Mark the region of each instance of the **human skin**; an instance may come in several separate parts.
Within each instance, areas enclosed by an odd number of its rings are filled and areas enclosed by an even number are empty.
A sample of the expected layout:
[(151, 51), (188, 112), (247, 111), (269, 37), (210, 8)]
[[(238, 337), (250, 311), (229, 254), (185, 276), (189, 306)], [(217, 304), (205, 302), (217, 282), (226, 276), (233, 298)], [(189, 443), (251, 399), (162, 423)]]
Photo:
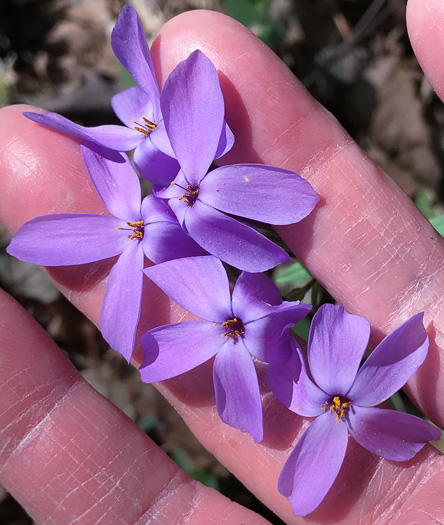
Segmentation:
[[(183, 14), (165, 25), (152, 47), (153, 59), (161, 85), (178, 62), (198, 47), (212, 60), (219, 72), (226, 101), (226, 117), (236, 136), (236, 146), (224, 162), (263, 162), (296, 171), (309, 180), (322, 201), (307, 221), (278, 230), (298, 257), (347, 310), (364, 316), (371, 322), (373, 344), (416, 312), (423, 310), (431, 344), (427, 361), (407, 386), (411, 397), (434, 422), (443, 427), (444, 415), (440, 401), (444, 387), (442, 368), (444, 316), (442, 304), (444, 246), (441, 238), (391, 180), (369, 160), (329, 113), (313, 100), (282, 63), (246, 29), (223, 15), (202, 11)], [(38, 523), (129, 523), (266, 523), (263, 519), (197, 483), (175, 466), (130, 420), (86, 384), (35, 322), (4, 292), (0, 296), (1, 349), (0, 414), (0, 482), (14, 494)], [(400, 463), (379, 459), (350, 440), (346, 460), (334, 485), (320, 507), (306, 519), (293, 517), (289, 502), (276, 491), (278, 474), (298, 437), (309, 423), (286, 410), (263, 386), (265, 441), (255, 444), (250, 436), (221, 423), (215, 409), (210, 365), (206, 365), (157, 387), (173, 404), (201, 442), (250, 489), (287, 523), (429, 523), (443, 518), (444, 459), (429, 444), (411, 461)], [(35, 215), (60, 212), (105, 213), (84, 168), (77, 141), (34, 124), (21, 116), (24, 107), (11, 107), (0, 110), (0, 219), (12, 232)], [(438, 94), (444, 95), (444, 76), (437, 61), (444, 49), (444, 10), (437, 0), (411, 0), (408, 9), (408, 25), (413, 47)], [(98, 324), (107, 265), (98, 264), (48, 270), (51, 277), (73, 303)], [(190, 317), (145, 279), (147, 301), (140, 331)], [(135, 360), (140, 362), (141, 353), (138, 347)]]

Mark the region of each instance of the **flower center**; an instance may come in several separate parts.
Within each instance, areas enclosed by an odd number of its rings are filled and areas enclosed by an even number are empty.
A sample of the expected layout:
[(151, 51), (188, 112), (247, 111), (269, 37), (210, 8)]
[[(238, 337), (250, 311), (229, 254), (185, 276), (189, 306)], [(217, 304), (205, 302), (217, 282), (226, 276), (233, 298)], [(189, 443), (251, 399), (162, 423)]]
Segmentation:
[(133, 232), (131, 236), (130, 235), (130, 240), (133, 240), (137, 238), (139, 239), (143, 239), (144, 235), (144, 222), (143, 220), (135, 222), (131, 222), (127, 221), (126, 224), (131, 228), (126, 228), (116, 227), (116, 230), (128, 230)]
[(225, 329), (227, 333), (223, 334), (222, 333), (222, 337), (230, 337), (236, 341), (238, 337), (241, 337), (245, 333), (245, 329), (243, 324), (241, 320), (236, 317), (232, 318), (234, 319), (230, 319), (222, 323), (222, 325)]
[(348, 408), (351, 404), (351, 401), (341, 396), (335, 395), (332, 400), (330, 405), (327, 400), (321, 407), (324, 412), (329, 408), (330, 413), (336, 413), (337, 417), (335, 419), (338, 423), (346, 413)]
[(173, 182), (170, 183), (179, 187), (183, 189), (185, 192), (182, 196), (179, 197), (179, 201), (180, 200), (184, 199), (184, 202), (189, 206), (193, 206), (197, 199), (199, 194), (199, 186), (198, 184), (188, 185), (184, 187), (180, 185), (173, 181)]
[(144, 117), (142, 117), (142, 119), (143, 123), (135, 122), (137, 121), (131, 120), (132, 124), (136, 124), (134, 127), (134, 129), (142, 133), (147, 137), (149, 137), (151, 133), (156, 129), (157, 124)]

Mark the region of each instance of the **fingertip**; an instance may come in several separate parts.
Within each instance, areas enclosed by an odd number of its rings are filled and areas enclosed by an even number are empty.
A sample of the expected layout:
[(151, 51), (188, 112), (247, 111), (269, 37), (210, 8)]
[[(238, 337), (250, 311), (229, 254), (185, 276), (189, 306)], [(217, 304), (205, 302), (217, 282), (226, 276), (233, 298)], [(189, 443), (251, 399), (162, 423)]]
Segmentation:
[(407, 27), (410, 40), (416, 56), (427, 78), (440, 98), (444, 101), (444, 69), (442, 66), (442, 59), (444, 48), (444, 33), (443, 29), (444, 21), (444, 3), (440, 0), (409, 0), (407, 7)]
[(104, 207), (95, 191), (84, 166), (79, 147), (79, 140), (51, 130), (32, 121), (23, 116), (24, 111), (44, 112), (43, 110), (26, 105), (15, 105), (5, 107), (0, 110), (0, 164), (3, 168), (0, 172), (0, 220), (13, 232), (25, 222), (36, 216), (51, 213), (76, 211), (77, 213), (104, 212)]

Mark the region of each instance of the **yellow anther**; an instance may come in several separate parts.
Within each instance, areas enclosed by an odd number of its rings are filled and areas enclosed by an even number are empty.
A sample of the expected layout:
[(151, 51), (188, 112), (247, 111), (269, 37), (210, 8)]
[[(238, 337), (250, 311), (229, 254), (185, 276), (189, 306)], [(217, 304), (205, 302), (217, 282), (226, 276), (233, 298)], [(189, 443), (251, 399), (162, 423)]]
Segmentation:
[(141, 221), (133, 222), (128, 222), (128, 220), (126, 224), (133, 228), (143, 228), (144, 226), (144, 222), (142, 219)]
[(156, 129), (157, 124), (142, 116), (143, 124), (140, 123), (134, 120), (131, 121), (132, 124), (138, 124), (134, 126), (134, 129), (142, 133), (147, 137), (149, 137), (151, 133)]
[(130, 240), (133, 240), (137, 238), (143, 239), (143, 232), (139, 231), (134, 231), (134, 233), (130, 236)]
[(222, 337), (230, 337), (234, 338), (241, 337), (245, 332), (245, 330), (241, 320), (240, 320), (236, 317), (232, 318), (234, 319), (230, 319), (222, 323), (222, 326), (226, 328), (229, 327), (234, 327), (229, 329), (226, 333), (222, 334)]
[[(329, 407), (330, 414), (336, 413), (337, 417), (335, 419), (338, 423), (342, 419), (346, 412), (346, 409), (352, 404), (351, 401), (346, 401), (342, 402), (340, 396), (334, 396), (333, 400)], [(326, 411), (328, 405), (328, 401), (321, 406), (322, 411)]]

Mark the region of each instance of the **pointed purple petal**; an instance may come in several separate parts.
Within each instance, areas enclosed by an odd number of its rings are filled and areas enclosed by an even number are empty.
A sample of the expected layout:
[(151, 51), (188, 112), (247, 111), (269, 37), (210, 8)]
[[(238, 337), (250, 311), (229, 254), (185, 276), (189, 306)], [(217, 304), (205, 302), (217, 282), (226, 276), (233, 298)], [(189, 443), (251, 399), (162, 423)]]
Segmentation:
[(307, 315), (311, 309), (311, 305), (303, 304), (299, 304), (299, 302), (285, 302), (277, 306), (270, 306), (263, 303), (263, 308), (261, 313), (254, 302), (250, 301), (251, 309), (261, 316), (248, 322), (243, 319), (245, 314), (249, 317), (249, 310), (248, 306), (241, 312), (236, 311), (233, 304), (233, 312), (235, 316), (241, 319), (245, 328), (244, 342), (250, 353), (260, 360), (267, 363), (281, 363), (286, 361), (290, 358), (291, 352), (291, 343), (293, 338), (290, 332), (291, 327)]
[(146, 275), (172, 299), (178, 304), (194, 315), (208, 321), (223, 322), (232, 317), (231, 299), (227, 274), (221, 262), (213, 256), (197, 257), (178, 259), (144, 269)]
[(155, 194), (158, 198), (167, 199), (175, 199), (179, 201), (176, 204), (176, 209), (175, 213), (177, 217), (178, 214), (183, 216), (188, 210), (190, 208), (179, 198), (186, 193), (185, 187), (189, 185), (189, 181), (185, 177), (181, 169), (177, 174), (175, 179), (167, 187), (161, 188), (156, 188)]
[(87, 128), (74, 123), (60, 115), (49, 112), (44, 114), (40, 114), (31, 112), (24, 112), (23, 115), (33, 121), (57, 131), (65, 133), (117, 151), (128, 151), (133, 149), (146, 137), (137, 131), (124, 126), (112, 125), (106, 125)]
[(145, 354), (145, 358), (140, 370), (142, 381), (149, 383), (170, 379), (190, 370), (207, 361), (214, 356), (226, 341), (222, 336), (223, 328), (211, 322), (191, 321), (164, 326), (151, 330), (142, 336), (141, 341)]
[(441, 436), (441, 431), (427, 422), (415, 416), (387, 409), (371, 408), (365, 408), (352, 405), (348, 412), (348, 424), (351, 435), (361, 446), (383, 458), (396, 461), (405, 461), (411, 458), (430, 440), (439, 440)]
[(180, 168), (177, 160), (167, 155), (161, 151), (154, 145), (151, 136), (138, 145), (134, 152), (134, 162), (136, 167), (142, 176), (154, 184), (164, 186), (169, 186), (176, 176)]
[(186, 230), (194, 239), (199, 244), (207, 251), (227, 263), (242, 270), (254, 273), (266, 271), (280, 263), (290, 260), (288, 254), (282, 249), (252, 228), (198, 201), (191, 207), (176, 199), (171, 199), (170, 205), (180, 221), (180, 213), (187, 212), (184, 218)]
[(154, 124), (158, 124), (157, 118), (159, 118), (158, 109), (158, 103), (153, 102), (153, 98), (137, 86), (133, 86), (113, 96), (111, 102), (113, 110), (117, 116), (128, 128), (135, 129), (135, 126), (144, 127), (145, 123), (142, 118), (146, 118)]
[(82, 156), (91, 179), (94, 185), (96, 190), (110, 213), (124, 221), (136, 222), (141, 220), (141, 189), (138, 177), (126, 155), (122, 154), (124, 160), (123, 164), (110, 161), (88, 148), (81, 146)]
[(337, 423), (329, 412), (318, 417), (310, 426), (299, 440), (284, 466), (278, 481), (278, 489), (281, 494), (288, 498), (292, 506), (294, 514), (298, 516), (304, 516), (315, 510), (321, 502), (333, 484), (340, 470), (346, 451), (348, 439), (347, 426), (341, 422)]
[(311, 372), (314, 380), (321, 389), (332, 395), (345, 395), (349, 390), (355, 380), (356, 374), (369, 340), (370, 328), (367, 320), (359, 316), (348, 314), (342, 306), (336, 305), (324, 304), (314, 316), (312, 321), (308, 344), (308, 359)]
[(402, 387), (423, 362), (427, 354), (429, 342), (423, 323), (423, 313), (419, 313), (407, 321), (387, 336), (376, 348), (358, 372), (356, 379), (347, 396), (354, 402), (362, 406), (374, 406), (384, 401)]
[(108, 279), (100, 316), (100, 328), (104, 338), (112, 348), (122, 354), (129, 363), (133, 352), (136, 332), (140, 315), (143, 284), (143, 274), (144, 256), (141, 244), (136, 240), (123, 252), (110, 272)]
[(230, 151), (234, 144), (235, 140), (234, 136), (231, 130), (225, 120), (224, 121), (222, 131), (217, 149), (215, 156), (215, 159), (218, 159), (224, 155), (229, 151)]
[(142, 212), (143, 219), (146, 225), (152, 222), (168, 222), (177, 223), (177, 219), (175, 215), (166, 201), (157, 197), (153, 193), (143, 199), (141, 208)]
[[(272, 280), (262, 273), (254, 273), (242, 272), (236, 282), (233, 292), (232, 302), (234, 311), (241, 311), (249, 309), (252, 305), (250, 304), (258, 301), (261, 306), (264, 302), (270, 305), (278, 305), (282, 303), (282, 299), (280, 291), (275, 285)], [(248, 310), (248, 317), (245, 317), (245, 322), (258, 317), (255, 314), (251, 314)]]
[(109, 258), (118, 255), (124, 251), (130, 243), (128, 236), (122, 232), (115, 231), (117, 227), (125, 226), (122, 221), (113, 217), (103, 215), (75, 214), (54, 214), (34, 218), (23, 225), (18, 229), (7, 249), (8, 253), (23, 261), (45, 266), (58, 266), (83, 264)]
[(199, 199), (210, 206), (227, 213), (275, 225), (284, 225), (298, 222), (304, 218), (313, 210), (319, 199), (309, 183), (297, 174), (293, 172), (269, 166), (248, 164), (224, 166), (209, 173), (202, 182), (200, 186)]
[[(170, 157), (175, 158), (175, 154), (172, 147), (171, 143), (165, 128), (165, 122), (163, 119), (158, 125), (154, 131), (150, 136), (153, 143), (158, 149)], [(177, 173), (180, 169), (178, 166)]]
[(157, 264), (176, 259), (188, 257), (204, 256), (209, 254), (192, 239), (181, 227), (177, 222), (156, 222), (145, 225), (143, 244), (145, 255), (153, 262)]
[(124, 67), (130, 74), (138, 86), (151, 97), (155, 110), (154, 118), (160, 121), (160, 107), (159, 102), (160, 96), (148, 45), (142, 25), (134, 8), (130, 6), (126, 5), (119, 16), (111, 36), (111, 45), (115, 55)]
[(216, 154), (224, 121), (224, 102), (216, 69), (209, 59), (201, 52), (197, 50), (177, 66), (167, 79), (161, 95), (161, 107), (166, 129), (176, 156), (186, 177), (191, 183), (195, 183), (204, 177)]
[(267, 370), (267, 382), (271, 390), (278, 399), (288, 408), (299, 415), (306, 417), (318, 416), (324, 413), (325, 403), (329, 401), (329, 396), (315, 385), (308, 376), (305, 365), (304, 359), (300, 350), (293, 341), (293, 352), (292, 356), (288, 362), (283, 364), (270, 364)]
[(223, 422), (235, 428), (248, 432), (257, 443), (263, 439), (263, 424), (262, 405), (256, 369), (250, 355), (240, 340), (236, 343), (229, 341), (218, 351), (213, 368), (213, 376), (216, 398), (216, 404), (219, 415)]

